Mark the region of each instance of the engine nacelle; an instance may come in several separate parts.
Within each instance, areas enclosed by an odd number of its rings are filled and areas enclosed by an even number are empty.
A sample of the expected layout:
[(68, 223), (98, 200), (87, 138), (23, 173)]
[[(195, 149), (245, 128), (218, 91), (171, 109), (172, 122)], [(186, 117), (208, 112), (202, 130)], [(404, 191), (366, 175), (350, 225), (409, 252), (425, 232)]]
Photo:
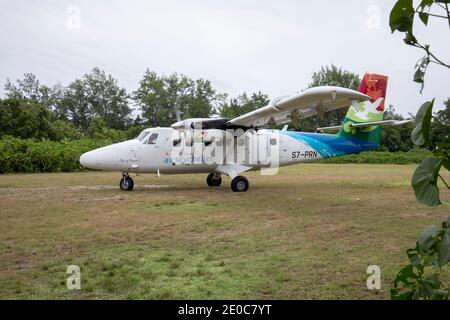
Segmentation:
[(179, 135), (180, 139), (187, 145), (191, 145), (194, 143), (203, 143), (222, 142), (227, 138), (229, 139), (233, 139), (233, 135), (227, 131), (216, 129), (211, 129), (207, 130), (189, 130), (179, 131)]
[(177, 122), (171, 125), (171, 129), (172, 128), (176, 130), (191, 130), (198, 125), (200, 130), (202, 127), (202, 123), (206, 123), (212, 119), (204, 118), (191, 118), (193, 119), (188, 119)]

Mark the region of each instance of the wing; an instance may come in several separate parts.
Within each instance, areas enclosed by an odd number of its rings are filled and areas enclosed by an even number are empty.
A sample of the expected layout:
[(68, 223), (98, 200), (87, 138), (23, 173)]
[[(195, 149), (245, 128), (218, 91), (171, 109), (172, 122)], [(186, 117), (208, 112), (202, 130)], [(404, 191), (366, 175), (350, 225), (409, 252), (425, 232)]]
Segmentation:
[(322, 115), (326, 112), (348, 107), (352, 104), (352, 101), (366, 101), (372, 99), (368, 96), (356, 91), (344, 88), (323, 86), (308, 89), (299, 94), (292, 96), (283, 98), (276, 100), (270, 105), (253, 111), (231, 120), (227, 123), (228, 125), (250, 127), (263, 127), (269, 124), (285, 124), (290, 122), (296, 118), (306, 118), (314, 116), (318, 114)]

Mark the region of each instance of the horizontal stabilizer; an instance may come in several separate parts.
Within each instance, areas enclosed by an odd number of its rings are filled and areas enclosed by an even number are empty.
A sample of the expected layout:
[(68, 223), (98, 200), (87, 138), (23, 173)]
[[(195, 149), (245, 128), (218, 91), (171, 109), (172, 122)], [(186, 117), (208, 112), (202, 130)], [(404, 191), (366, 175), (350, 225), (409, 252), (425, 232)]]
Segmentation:
[(317, 127), (316, 132), (336, 132), (340, 130), (341, 126), (332, 126), (330, 127), (326, 127), (318, 128)]
[[(350, 123), (349, 126), (353, 128), (364, 128), (372, 126), (398, 126), (406, 124), (411, 122), (414, 120), (381, 120), (383, 121), (379, 121), (360, 123)], [(342, 126), (334, 126), (330, 127), (317, 128), (315, 132), (334, 132), (338, 131), (341, 127)]]
[(361, 123), (354, 123), (350, 124), (351, 127), (356, 128), (363, 128), (371, 126), (398, 126), (406, 124), (412, 122), (412, 120), (401, 120), (403, 121), (397, 120), (384, 120), (380, 121), (371, 122)]

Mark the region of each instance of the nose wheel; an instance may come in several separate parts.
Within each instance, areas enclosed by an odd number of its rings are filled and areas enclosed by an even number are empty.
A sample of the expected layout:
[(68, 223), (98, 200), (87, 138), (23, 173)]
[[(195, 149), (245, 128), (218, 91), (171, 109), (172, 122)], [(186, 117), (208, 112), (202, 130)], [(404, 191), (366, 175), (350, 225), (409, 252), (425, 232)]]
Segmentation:
[(127, 175), (129, 174), (124, 174), (121, 180), (120, 181), (120, 189), (123, 191), (130, 191), (132, 190), (134, 186), (134, 182), (132, 178)]
[(232, 179), (231, 186), (232, 190), (235, 192), (245, 192), (248, 190), (249, 186), (249, 184), (248, 179), (242, 176), (236, 176), (236, 177)]

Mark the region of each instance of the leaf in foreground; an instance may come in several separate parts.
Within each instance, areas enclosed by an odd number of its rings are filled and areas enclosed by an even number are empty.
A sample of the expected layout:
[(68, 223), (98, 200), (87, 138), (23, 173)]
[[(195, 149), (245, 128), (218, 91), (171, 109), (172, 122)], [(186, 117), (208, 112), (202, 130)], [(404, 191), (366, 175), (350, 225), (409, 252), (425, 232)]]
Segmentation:
[(439, 195), (439, 190), (437, 184), (441, 162), (437, 159), (433, 157), (429, 157), (424, 159), (418, 167), (415, 172), (412, 179), (412, 186), (414, 190), (417, 200), (423, 204), (432, 207), (440, 205), (441, 203)]
[(432, 115), (432, 111), (434, 103), (434, 98), (431, 102), (427, 102), (422, 105), (417, 114), (414, 121), (415, 123), (415, 127), (412, 133), (411, 138), (414, 144), (421, 146), (425, 145), (430, 143), (430, 131)]

